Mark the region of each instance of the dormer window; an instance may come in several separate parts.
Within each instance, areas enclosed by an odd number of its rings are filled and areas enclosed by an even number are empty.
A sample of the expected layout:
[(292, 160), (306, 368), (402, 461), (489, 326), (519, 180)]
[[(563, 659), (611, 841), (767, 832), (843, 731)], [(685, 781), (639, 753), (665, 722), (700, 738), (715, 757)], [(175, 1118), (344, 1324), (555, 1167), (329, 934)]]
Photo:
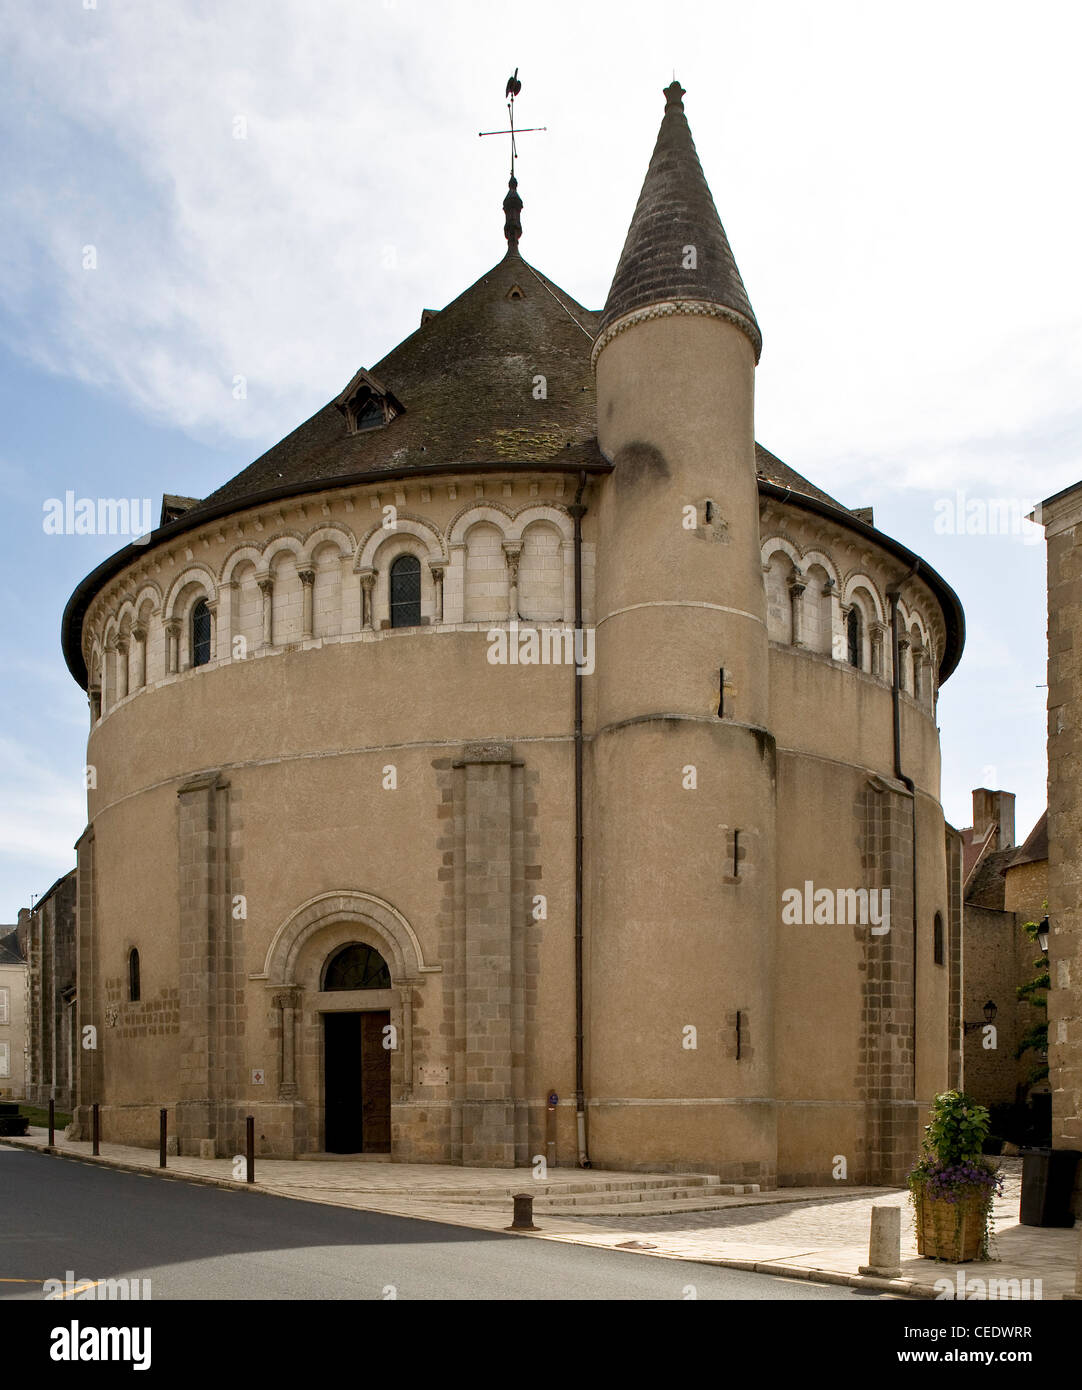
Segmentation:
[(352, 418), (353, 430), (357, 432), (368, 429), (382, 427), (387, 421), (382, 404), (376, 397), (362, 395), (351, 406), (349, 412)]
[(403, 405), (388, 390), (369, 373), (361, 369), (333, 404), (344, 415), (350, 433), (354, 434), (383, 427), (404, 411)]

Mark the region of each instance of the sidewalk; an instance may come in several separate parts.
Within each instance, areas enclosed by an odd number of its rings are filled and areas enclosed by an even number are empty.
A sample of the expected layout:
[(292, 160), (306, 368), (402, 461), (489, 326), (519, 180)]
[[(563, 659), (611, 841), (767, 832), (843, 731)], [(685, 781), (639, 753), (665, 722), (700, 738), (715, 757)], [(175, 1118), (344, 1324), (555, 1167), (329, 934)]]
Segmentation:
[[(232, 1160), (169, 1156), (167, 1172), (159, 1171), (157, 1151), (103, 1143), (100, 1158), (92, 1158), (90, 1143), (69, 1141), (58, 1135), (54, 1153), (107, 1166), (243, 1190), (489, 1230), (503, 1230), (511, 1224), (512, 1193), (529, 1192), (535, 1196), (535, 1223), (541, 1228), (533, 1237), (637, 1252), (928, 1298), (941, 1296), (935, 1281), (947, 1279), (956, 1290), (960, 1271), (970, 1293), (988, 1288), (988, 1281), (1019, 1281), (1017, 1285), (1000, 1283), (992, 1296), (1037, 1298), (1056, 1300), (1074, 1290), (1080, 1231), (1019, 1226), (1020, 1160), (1007, 1158), (1005, 1192), (995, 1207), (996, 1261), (953, 1265), (918, 1257), (905, 1190), (866, 1187), (785, 1189), (709, 1197), (710, 1210), (672, 1210), (665, 1214), (637, 1214), (634, 1206), (654, 1202), (652, 1188), (675, 1194), (675, 1205), (692, 1205), (696, 1188), (709, 1181), (701, 1175), (650, 1174), (557, 1168), (543, 1181), (534, 1180), (530, 1170), (318, 1160), (257, 1160), (255, 1185), (234, 1180)], [(902, 1278), (889, 1281), (859, 1275), (858, 1267), (867, 1263), (871, 1206), (902, 1206)], [(28, 1137), (2, 1140), (12, 1146), (46, 1149), (47, 1130), (32, 1128)]]

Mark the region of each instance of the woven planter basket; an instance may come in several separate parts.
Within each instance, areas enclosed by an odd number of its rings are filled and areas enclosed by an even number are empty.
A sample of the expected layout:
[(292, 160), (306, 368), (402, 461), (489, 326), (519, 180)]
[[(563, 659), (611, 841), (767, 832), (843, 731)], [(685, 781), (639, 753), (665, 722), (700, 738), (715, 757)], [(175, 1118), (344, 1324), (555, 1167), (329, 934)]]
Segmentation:
[(962, 1263), (979, 1259), (987, 1222), (986, 1195), (981, 1191), (976, 1191), (954, 1203), (943, 1200), (932, 1200), (921, 1193), (917, 1203), (917, 1243), (919, 1255), (955, 1263)]

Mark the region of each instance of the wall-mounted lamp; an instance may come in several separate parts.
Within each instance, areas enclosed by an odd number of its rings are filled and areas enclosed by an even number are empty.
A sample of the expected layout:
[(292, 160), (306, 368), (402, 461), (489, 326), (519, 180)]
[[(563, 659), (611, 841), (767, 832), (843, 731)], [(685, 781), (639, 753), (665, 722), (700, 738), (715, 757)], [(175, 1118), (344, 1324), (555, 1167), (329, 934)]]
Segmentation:
[(972, 1031), (992, 1023), (995, 1019), (998, 1012), (997, 1007), (993, 1001), (988, 1000), (983, 1008), (984, 1019), (981, 1021), (963, 1022), (964, 1035), (968, 1035)]
[(1037, 933), (1037, 940), (1042, 953), (1046, 953), (1048, 949), (1049, 939), (1049, 920), (1046, 915), (1038, 924)]

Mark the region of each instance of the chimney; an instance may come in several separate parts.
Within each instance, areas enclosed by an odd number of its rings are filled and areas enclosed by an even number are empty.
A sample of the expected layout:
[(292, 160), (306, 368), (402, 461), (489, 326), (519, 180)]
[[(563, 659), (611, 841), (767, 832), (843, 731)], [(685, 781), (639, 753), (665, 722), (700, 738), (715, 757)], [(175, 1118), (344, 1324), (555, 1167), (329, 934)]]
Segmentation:
[(974, 838), (983, 838), (991, 825), (997, 827), (994, 851), (1015, 847), (1015, 794), (1005, 791), (980, 788), (973, 790), (972, 795)]

